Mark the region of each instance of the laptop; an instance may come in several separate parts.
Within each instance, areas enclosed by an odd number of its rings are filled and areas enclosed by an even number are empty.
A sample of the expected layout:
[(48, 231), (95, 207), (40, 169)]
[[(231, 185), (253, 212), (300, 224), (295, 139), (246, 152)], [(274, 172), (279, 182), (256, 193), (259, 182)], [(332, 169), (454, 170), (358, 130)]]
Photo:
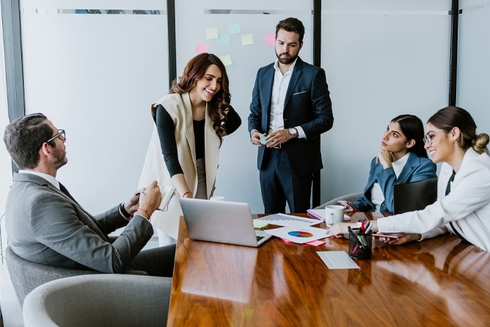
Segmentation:
[(427, 206), (434, 203), (437, 199), (437, 176), (423, 181), (394, 185), (394, 214), (398, 214), (406, 212), (424, 209)]
[(190, 238), (196, 240), (257, 247), (273, 236), (260, 230), (255, 230), (249, 205), (246, 203), (223, 201), (218, 201), (184, 198), (180, 198), (180, 202)]

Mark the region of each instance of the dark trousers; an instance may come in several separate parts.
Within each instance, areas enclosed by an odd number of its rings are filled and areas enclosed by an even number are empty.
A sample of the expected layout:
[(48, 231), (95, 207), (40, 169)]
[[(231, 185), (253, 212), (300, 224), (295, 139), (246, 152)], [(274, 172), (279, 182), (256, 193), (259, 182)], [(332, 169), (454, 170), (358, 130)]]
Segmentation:
[(141, 270), (147, 272), (149, 276), (172, 277), (174, 264), (176, 244), (162, 247), (153, 248), (148, 250), (141, 251), (131, 262), (130, 265), (131, 269), (137, 270)]
[(280, 212), (285, 213), (287, 203), (291, 213), (303, 213), (310, 208), (311, 187), (312, 181), (312, 175), (301, 177), (297, 177), (293, 172), (290, 166), (288, 155), (283, 149), (265, 149), (263, 168), (260, 171), (260, 180), (263, 203), (266, 214), (278, 213)]

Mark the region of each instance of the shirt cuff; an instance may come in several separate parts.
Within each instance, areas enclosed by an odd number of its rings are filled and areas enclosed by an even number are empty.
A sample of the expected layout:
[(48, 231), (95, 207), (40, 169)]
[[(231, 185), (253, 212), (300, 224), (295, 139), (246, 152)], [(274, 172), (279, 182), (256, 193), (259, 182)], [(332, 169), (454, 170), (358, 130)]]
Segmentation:
[(298, 126), (294, 128), (296, 128), (297, 129), (298, 133), (298, 138), (307, 139), (306, 135), (302, 127)]

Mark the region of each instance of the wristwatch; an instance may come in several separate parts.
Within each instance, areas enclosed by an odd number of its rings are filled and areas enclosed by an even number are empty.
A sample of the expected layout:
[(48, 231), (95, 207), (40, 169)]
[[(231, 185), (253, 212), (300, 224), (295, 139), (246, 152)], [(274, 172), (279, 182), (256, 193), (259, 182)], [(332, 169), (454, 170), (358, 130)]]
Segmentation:
[(291, 138), (296, 138), (298, 137), (298, 133), (296, 128), (289, 128), (289, 134), (293, 137)]

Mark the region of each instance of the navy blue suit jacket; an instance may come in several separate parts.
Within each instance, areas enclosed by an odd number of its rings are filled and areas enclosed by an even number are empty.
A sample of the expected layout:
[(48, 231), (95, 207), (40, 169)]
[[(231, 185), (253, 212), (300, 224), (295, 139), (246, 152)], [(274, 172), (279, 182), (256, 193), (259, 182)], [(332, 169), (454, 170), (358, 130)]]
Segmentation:
[[(288, 155), (292, 171), (299, 177), (314, 173), (323, 168), (320, 149), (320, 135), (330, 129), (333, 124), (332, 106), (324, 70), (304, 62), (298, 57), (295, 67), (293, 71), (286, 95), (283, 116), (285, 129), (301, 125), (306, 135), (307, 139), (294, 139), (282, 144), (282, 148)], [(257, 74), (250, 107), (250, 114), (248, 119), (250, 133), (254, 128), (261, 133), (268, 133), (270, 119), (271, 99), (275, 70), (273, 63), (259, 69)], [(261, 146), (258, 151), (257, 165), (259, 170), (263, 167), (265, 146)]]
[(375, 206), (371, 201), (371, 189), (375, 182), (378, 182), (386, 200), (381, 204), (380, 209), (381, 212), (389, 212), (393, 213), (394, 209), (394, 198), (393, 193), (395, 185), (425, 180), (436, 176), (437, 167), (430, 159), (423, 157), (418, 157), (415, 153), (410, 152), (409, 157), (398, 178), (396, 176), (393, 168), (383, 169), (382, 164), (376, 162), (376, 157), (372, 161), (367, 184), (364, 190), (364, 195), (359, 197), (357, 201), (353, 202), (354, 206), (364, 212), (373, 211), (375, 210)]

